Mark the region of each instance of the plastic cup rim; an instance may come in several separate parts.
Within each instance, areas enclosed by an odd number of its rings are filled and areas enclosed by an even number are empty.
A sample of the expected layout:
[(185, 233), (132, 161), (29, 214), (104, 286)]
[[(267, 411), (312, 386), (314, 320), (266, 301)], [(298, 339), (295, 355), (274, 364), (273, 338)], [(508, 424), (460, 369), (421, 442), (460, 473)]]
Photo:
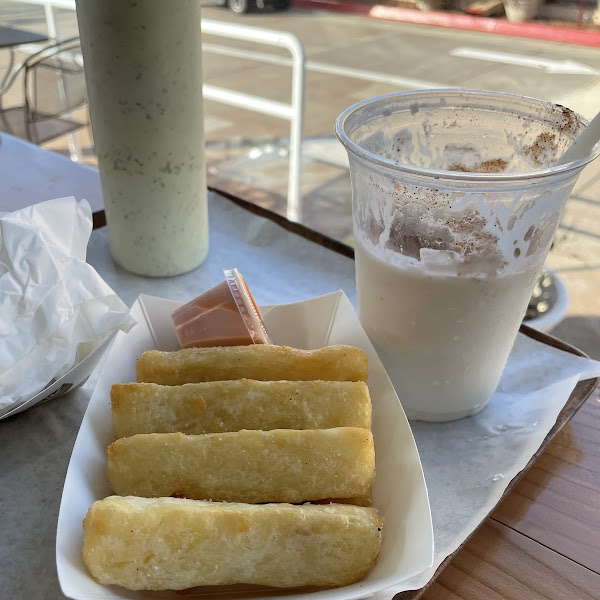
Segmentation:
[[(501, 182), (524, 183), (530, 180), (564, 175), (581, 169), (597, 157), (600, 153), (600, 141), (595, 145), (591, 154), (585, 158), (577, 160), (560, 165), (534, 171), (503, 173), (475, 173), (439, 170), (415, 166), (385, 158), (363, 148), (349, 138), (344, 129), (345, 122), (352, 114), (364, 107), (389, 98), (427, 93), (437, 95), (452, 95), (465, 94), (471, 96), (478, 95), (527, 101), (536, 103), (543, 106), (556, 108), (558, 104), (526, 96), (493, 91), (453, 88), (444, 89), (429, 89), (395, 92), (366, 99), (352, 105), (345, 109), (338, 117), (335, 124), (335, 133), (339, 140), (348, 152), (367, 161), (398, 172), (408, 173), (431, 179), (455, 180), (465, 182), (485, 182), (490, 183)], [(574, 113), (586, 127), (589, 121), (577, 113)]]

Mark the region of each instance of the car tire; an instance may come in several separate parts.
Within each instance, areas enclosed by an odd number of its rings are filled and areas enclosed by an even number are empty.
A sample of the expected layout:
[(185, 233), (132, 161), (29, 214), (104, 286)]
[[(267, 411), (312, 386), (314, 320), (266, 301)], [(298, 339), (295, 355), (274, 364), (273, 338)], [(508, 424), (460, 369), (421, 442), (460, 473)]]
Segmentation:
[(256, 0), (227, 0), (227, 3), (230, 10), (236, 14), (245, 14), (251, 12), (256, 6)]

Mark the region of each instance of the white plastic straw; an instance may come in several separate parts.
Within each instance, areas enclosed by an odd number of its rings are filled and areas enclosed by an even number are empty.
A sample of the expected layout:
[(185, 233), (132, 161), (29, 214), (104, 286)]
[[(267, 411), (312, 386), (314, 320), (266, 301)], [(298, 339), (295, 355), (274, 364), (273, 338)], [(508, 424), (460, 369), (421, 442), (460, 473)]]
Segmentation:
[(555, 165), (558, 166), (578, 160), (584, 159), (590, 155), (595, 145), (600, 139), (600, 113), (598, 113), (575, 140), (572, 144), (559, 159)]

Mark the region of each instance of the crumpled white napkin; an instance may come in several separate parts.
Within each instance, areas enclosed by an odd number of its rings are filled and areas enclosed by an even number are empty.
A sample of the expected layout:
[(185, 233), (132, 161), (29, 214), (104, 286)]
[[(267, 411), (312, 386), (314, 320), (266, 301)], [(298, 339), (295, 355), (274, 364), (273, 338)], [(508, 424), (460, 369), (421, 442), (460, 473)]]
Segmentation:
[(128, 331), (136, 322), (129, 316), (129, 309), (91, 266), (86, 263), (86, 251), (92, 228), (91, 208), (86, 200), (78, 201), (71, 197), (52, 200), (10, 213), (0, 213), (0, 413), (23, 402), (63, 375), (82, 360), (118, 329)]

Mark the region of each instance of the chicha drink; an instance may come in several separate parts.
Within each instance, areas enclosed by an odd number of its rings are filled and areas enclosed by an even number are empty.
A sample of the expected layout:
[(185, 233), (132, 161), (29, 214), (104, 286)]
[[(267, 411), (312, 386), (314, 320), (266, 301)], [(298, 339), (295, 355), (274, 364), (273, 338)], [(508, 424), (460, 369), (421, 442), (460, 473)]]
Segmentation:
[(521, 97), (483, 92), (451, 91), (430, 91), (390, 95), (362, 102), (341, 114), (336, 129), (349, 154), (352, 179), (357, 288), (360, 320), (383, 361), (409, 418), (443, 421), (469, 416), (482, 409), (496, 389), (566, 202), (579, 173), (588, 161), (557, 168), (551, 167), (585, 125), (579, 117), (563, 107)]

